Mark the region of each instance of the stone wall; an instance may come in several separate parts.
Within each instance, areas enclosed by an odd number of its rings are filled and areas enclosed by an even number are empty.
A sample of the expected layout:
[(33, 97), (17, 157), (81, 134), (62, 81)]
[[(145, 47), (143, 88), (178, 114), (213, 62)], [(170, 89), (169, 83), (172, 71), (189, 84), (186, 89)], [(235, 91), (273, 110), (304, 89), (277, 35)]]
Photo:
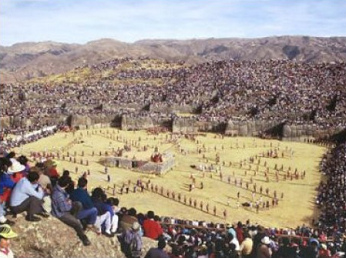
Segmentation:
[(272, 120), (273, 121), (254, 120), (256, 121), (235, 121), (229, 120), (226, 127), (225, 132), (226, 135), (237, 136), (258, 136), (264, 133), (272, 131), (272, 130), (280, 125), (280, 122)]
[(138, 168), (138, 171), (145, 173), (155, 174), (158, 175), (166, 173), (174, 167), (175, 163), (174, 159), (170, 159), (160, 163), (149, 162)]
[(340, 127), (334, 128), (324, 128), (326, 129), (317, 128), (316, 125), (310, 124), (301, 124), (297, 125), (285, 125), (283, 128), (283, 135), (282, 140), (289, 141), (302, 141), (306, 140), (325, 139), (329, 138), (338, 133), (342, 131), (345, 128)]
[(251, 136), (256, 137), (265, 135), (288, 141), (300, 141), (320, 139), (326, 139), (342, 131), (345, 128), (318, 128), (313, 124), (292, 124), (288, 125), (281, 121), (270, 120), (266, 121), (265, 120), (243, 121), (229, 120), (227, 124), (217, 121), (198, 121), (196, 117), (177, 117), (173, 119), (164, 116), (160, 117), (156, 116), (134, 117), (134, 116), (115, 114), (99, 114), (97, 115), (60, 115), (38, 118), (21, 119), (17, 117), (0, 117), (0, 124), (1, 128), (9, 128), (18, 126), (28, 128), (37, 124), (46, 125), (66, 124), (75, 128), (85, 129), (100, 125), (100, 127), (111, 126), (119, 127), (123, 130), (143, 130), (155, 127), (164, 127), (175, 133), (188, 133), (207, 132), (224, 133), (231, 136)]
[(134, 160), (121, 157), (113, 157), (115, 156), (108, 157), (103, 160), (101, 160), (101, 163), (106, 166), (112, 167), (116, 167), (134, 170), (140, 172), (144, 173), (157, 174), (161, 174), (165, 173), (170, 170), (175, 166), (175, 160), (173, 156), (171, 155), (163, 155), (163, 162), (157, 163), (152, 162), (150, 161)]
[(39, 117), (22, 119), (19, 117), (12, 117), (8, 116), (0, 118), (0, 127), (3, 128), (7, 128), (9, 129), (18, 127), (25, 128), (29, 129), (30, 126), (34, 126), (38, 124), (43, 125), (55, 125), (61, 123), (65, 123), (66, 119), (66, 115), (53, 115), (55, 116), (43, 117)]
[(152, 112), (168, 113), (167, 114), (174, 112), (183, 113), (193, 113), (195, 112), (197, 107), (196, 107), (192, 105), (176, 105), (162, 104), (158, 106), (154, 105), (150, 105), (149, 109), (151, 113)]
[(198, 132), (199, 128), (198, 124), (195, 118), (185, 117), (177, 117), (179, 118), (174, 118), (172, 126), (172, 132), (175, 133), (180, 133), (178, 132), (185, 133), (194, 133)]
[(97, 115), (70, 115), (66, 120), (66, 122), (69, 126), (74, 127), (79, 127), (84, 126), (87, 128), (95, 124), (104, 124), (108, 123), (109, 124), (112, 120), (114, 116), (112, 115), (99, 114)]
[(11, 126), (11, 118), (8, 116), (4, 117), (1, 117), (0, 120), (0, 127), (3, 128), (10, 128)]
[(168, 127), (169, 131), (171, 128), (171, 120), (170, 118), (162, 117), (152, 117), (148, 116), (144, 117), (134, 117), (125, 115), (122, 117), (121, 126), (121, 130), (143, 130), (155, 127)]
[(197, 121), (198, 131), (203, 132), (224, 133), (226, 128), (226, 123), (217, 121)]

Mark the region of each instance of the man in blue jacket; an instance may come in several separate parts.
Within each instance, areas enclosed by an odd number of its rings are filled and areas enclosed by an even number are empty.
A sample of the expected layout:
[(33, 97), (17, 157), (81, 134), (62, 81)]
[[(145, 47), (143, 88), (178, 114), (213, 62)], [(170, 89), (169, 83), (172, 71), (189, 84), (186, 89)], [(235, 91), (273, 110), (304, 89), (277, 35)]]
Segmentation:
[(89, 194), (87, 191), (87, 185), (88, 181), (85, 177), (81, 177), (78, 181), (78, 187), (74, 190), (72, 192), (70, 196), (71, 200), (75, 202), (80, 202), (82, 205), (82, 209), (77, 213), (76, 217), (81, 220), (85, 220), (88, 228), (94, 228), (95, 230), (95, 223), (97, 218), (98, 212), (97, 208), (95, 207)]

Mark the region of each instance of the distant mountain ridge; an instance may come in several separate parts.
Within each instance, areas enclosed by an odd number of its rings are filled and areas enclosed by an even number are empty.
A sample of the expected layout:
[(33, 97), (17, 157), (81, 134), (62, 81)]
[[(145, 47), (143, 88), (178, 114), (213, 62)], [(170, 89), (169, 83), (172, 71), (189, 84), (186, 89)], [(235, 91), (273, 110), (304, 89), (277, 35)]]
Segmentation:
[(332, 37), (326, 38), (302, 36), (282, 36), (251, 39), (232, 38), (218, 39), (164, 40), (142, 40), (132, 43), (126, 43), (111, 39), (101, 39), (83, 44), (71, 44), (48, 41), (36, 43), (32, 42), (18, 43), (8, 47), (0, 46), (0, 82), (3, 83), (19, 81), (36, 77), (65, 72), (82, 65), (99, 63), (111, 59), (127, 57), (146, 57), (162, 59), (169, 61), (183, 61), (188, 64), (192, 64), (216, 60), (256, 60), (260, 61), (272, 59), (278, 59), (293, 60), (301, 62), (346, 62), (346, 37)]

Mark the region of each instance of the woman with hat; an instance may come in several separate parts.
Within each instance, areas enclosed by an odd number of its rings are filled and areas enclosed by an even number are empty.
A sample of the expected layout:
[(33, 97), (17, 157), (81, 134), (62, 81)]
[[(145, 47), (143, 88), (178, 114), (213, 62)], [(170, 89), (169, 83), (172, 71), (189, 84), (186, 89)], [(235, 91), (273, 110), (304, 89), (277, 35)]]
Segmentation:
[(13, 258), (14, 256), (14, 255), (11, 249), (9, 248), (10, 244), (10, 239), (17, 237), (17, 234), (13, 231), (9, 225), (5, 224), (0, 226), (0, 258)]

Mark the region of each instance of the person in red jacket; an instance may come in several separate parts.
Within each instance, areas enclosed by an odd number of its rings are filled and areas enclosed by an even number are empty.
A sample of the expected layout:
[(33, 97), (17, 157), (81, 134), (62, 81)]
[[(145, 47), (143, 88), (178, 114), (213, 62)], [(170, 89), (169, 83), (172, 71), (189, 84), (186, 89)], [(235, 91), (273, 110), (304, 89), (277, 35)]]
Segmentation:
[(155, 240), (157, 239), (162, 235), (163, 231), (160, 224), (156, 221), (154, 219), (155, 215), (153, 211), (148, 211), (147, 216), (143, 223), (144, 236), (151, 238)]
[(244, 238), (243, 226), (241, 222), (239, 221), (235, 230), (236, 232), (236, 237), (238, 240), (240, 245), (243, 242)]

